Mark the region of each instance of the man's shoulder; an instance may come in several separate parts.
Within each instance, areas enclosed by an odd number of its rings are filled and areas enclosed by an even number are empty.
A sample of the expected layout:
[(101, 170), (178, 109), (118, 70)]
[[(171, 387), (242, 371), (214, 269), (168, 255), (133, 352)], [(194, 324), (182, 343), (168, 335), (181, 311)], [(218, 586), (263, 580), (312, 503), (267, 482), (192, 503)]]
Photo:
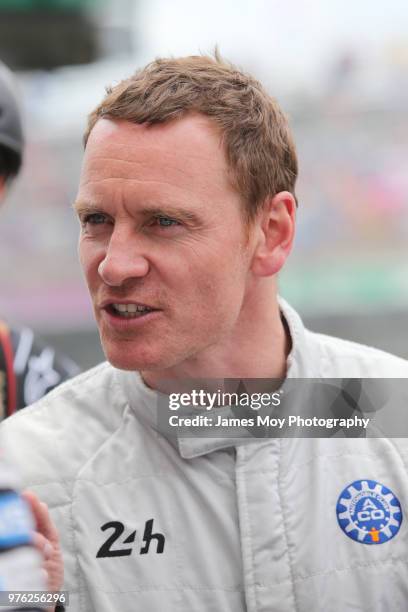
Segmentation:
[(121, 424), (126, 403), (126, 399), (118, 384), (114, 368), (105, 362), (64, 383), (34, 404), (18, 412), (4, 421), (1, 425), (2, 438), (9, 453), (17, 465), (27, 484), (36, 484), (40, 481), (47, 482), (62, 479), (69, 480), (87, 460)]
[(404, 378), (408, 377), (408, 361), (404, 359), (377, 348), (327, 335), (307, 331), (309, 342), (318, 350), (320, 357), (319, 375), (325, 377), (331, 377)]

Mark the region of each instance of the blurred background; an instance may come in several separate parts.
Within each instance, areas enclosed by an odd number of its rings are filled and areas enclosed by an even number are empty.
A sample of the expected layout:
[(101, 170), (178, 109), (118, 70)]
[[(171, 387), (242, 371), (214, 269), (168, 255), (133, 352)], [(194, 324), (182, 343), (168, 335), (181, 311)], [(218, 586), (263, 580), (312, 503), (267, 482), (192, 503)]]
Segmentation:
[(17, 72), (28, 142), (23, 174), (0, 213), (1, 275), (0, 315), (13, 324), (27, 323), (85, 368), (103, 359), (76, 253), (78, 226), (70, 206), (75, 197), (82, 155), (81, 139), (87, 113), (99, 102), (107, 85), (118, 81), (157, 56), (211, 52), (217, 43), (222, 55), (258, 76), (290, 116), (300, 159), (298, 233), (294, 252), (281, 278), (281, 294), (297, 308), (312, 329), (367, 343), (408, 357), (408, 3), (404, 0), (346, 2), (338, 0), (207, 0), (203, 3), (179, 0), (0, 0), (0, 58)]

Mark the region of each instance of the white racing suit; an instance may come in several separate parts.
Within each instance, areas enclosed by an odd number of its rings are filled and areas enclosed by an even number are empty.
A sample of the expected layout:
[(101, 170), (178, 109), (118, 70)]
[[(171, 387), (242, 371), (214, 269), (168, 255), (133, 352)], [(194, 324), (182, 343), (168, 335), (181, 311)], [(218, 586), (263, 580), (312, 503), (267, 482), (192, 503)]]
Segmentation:
[[(142, 610), (146, 612), (404, 612), (408, 609), (408, 522), (405, 516), (408, 506), (407, 441), (383, 438), (361, 439), (286, 439), (168, 438), (156, 428), (156, 394), (146, 387), (138, 374), (120, 371), (105, 363), (62, 385), (38, 403), (6, 420), (2, 427), (19, 452), (16, 457), (26, 484), (48, 504), (61, 536), (65, 559), (65, 589), (70, 590), (70, 612), (109, 612)], [(288, 360), (288, 377), (311, 378), (378, 377), (408, 377), (407, 362), (377, 350), (306, 331), (296, 313), (282, 301), (281, 308), (292, 337), (292, 350)], [(386, 513), (388, 535), (381, 535), (381, 525), (365, 538), (363, 530), (355, 540), (345, 516), (357, 508), (360, 521)]]

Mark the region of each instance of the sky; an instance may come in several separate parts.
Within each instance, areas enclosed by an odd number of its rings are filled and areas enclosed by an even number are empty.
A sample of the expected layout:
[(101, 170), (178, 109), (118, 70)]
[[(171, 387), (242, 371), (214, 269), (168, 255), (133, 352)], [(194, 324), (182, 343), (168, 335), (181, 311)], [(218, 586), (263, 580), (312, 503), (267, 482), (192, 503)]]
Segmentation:
[(348, 0), (227, 0), (207, 0), (203, 2), (193, 2), (189, 0), (144, 0), (136, 14), (143, 46), (149, 56), (194, 53), (201, 51), (209, 52), (218, 43), (222, 54), (245, 67), (257, 70), (260, 75), (267, 70), (278, 78), (300, 82), (318, 77), (328, 66), (334, 56), (351, 50), (364, 57), (368, 55), (375, 63), (385, 47), (408, 44), (408, 2), (404, 0)]

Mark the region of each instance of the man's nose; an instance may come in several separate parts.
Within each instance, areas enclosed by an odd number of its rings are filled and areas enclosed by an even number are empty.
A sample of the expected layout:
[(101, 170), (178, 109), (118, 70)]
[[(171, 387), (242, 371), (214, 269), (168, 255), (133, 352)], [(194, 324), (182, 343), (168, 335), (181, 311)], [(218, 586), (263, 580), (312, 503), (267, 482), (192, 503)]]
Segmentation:
[(138, 238), (134, 236), (130, 237), (121, 232), (113, 232), (104, 258), (100, 263), (98, 267), (98, 272), (102, 280), (109, 286), (120, 286), (130, 279), (140, 278), (146, 276), (149, 270), (149, 264), (147, 259), (141, 248), (141, 244)]

